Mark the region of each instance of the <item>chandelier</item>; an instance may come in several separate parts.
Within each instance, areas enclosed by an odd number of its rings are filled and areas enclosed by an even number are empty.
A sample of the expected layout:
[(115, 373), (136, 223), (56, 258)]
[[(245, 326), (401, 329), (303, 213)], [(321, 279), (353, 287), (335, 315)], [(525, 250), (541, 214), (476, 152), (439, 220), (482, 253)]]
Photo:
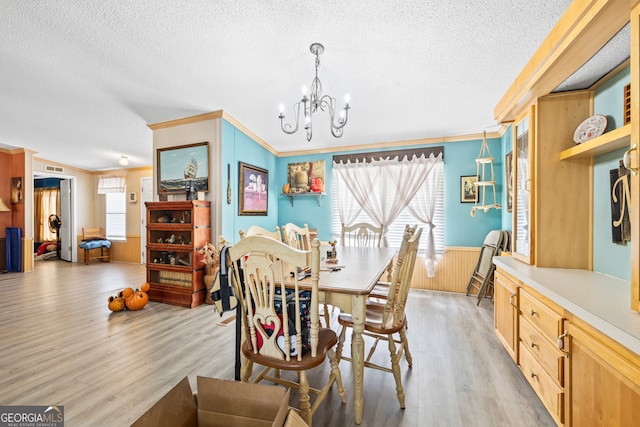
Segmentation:
[(311, 92), (307, 94), (307, 87), (304, 85), (302, 90), (303, 94), (302, 99), (294, 105), (295, 117), (295, 127), (289, 123), (285, 123), (284, 107), (281, 103), (279, 117), (281, 121), (281, 127), (284, 132), (288, 134), (294, 134), (299, 129), (299, 120), (301, 103), (304, 116), (304, 128), (306, 131), (308, 142), (312, 139), (312, 115), (319, 110), (329, 112), (331, 133), (335, 138), (340, 138), (343, 133), (343, 129), (346, 124), (348, 119), (349, 101), (349, 95), (345, 95), (345, 105), (340, 112), (336, 120), (335, 115), (336, 103), (336, 99), (328, 95), (322, 95), (322, 85), (318, 75), (318, 70), (320, 66), (320, 61), (319, 57), (324, 51), (324, 46), (319, 43), (313, 43), (310, 47), (311, 53), (315, 55), (315, 77), (311, 85)]

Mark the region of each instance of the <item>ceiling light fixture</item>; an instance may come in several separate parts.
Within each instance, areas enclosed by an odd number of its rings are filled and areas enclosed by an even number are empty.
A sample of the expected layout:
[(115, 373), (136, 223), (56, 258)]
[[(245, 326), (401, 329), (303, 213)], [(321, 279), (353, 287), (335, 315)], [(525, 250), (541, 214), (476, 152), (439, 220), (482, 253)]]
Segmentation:
[(128, 157), (123, 155), (119, 160), (119, 164), (122, 166), (127, 166), (129, 163)]
[(296, 132), (299, 126), (300, 105), (302, 102), (305, 123), (304, 125), (307, 135), (307, 141), (312, 140), (312, 115), (319, 110), (324, 111), (328, 109), (330, 117), (330, 126), (332, 135), (337, 138), (341, 137), (343, 133), (343, 128), (346, 124), (348, 119), (349, 101), (349, 95), (345, 95), (345, 105), (340, 113), (336, 123), (334, 119), (336, 103), (336, 99), (328, 95), (322, 95), (322, 85), (318, 75), (318, 70), (320, 66), (319, 56), (324, 52), (324, 46), (319, 43), (313, 43), (310, 47), (311, 53), (315, 55), (315, 77), (311, 85), (311, 93), (307, 97), (307, 87), (304, 85), (302, 90), (303, 94), (301, 101), (294, 104), (295, 116), (295, 127), (288, 123), (284, 123), (284, 105), (280, 104), (280, 112), (279, 117), (281, 121), (281, 127), (284, 132), (288, 134), (292, 134)]

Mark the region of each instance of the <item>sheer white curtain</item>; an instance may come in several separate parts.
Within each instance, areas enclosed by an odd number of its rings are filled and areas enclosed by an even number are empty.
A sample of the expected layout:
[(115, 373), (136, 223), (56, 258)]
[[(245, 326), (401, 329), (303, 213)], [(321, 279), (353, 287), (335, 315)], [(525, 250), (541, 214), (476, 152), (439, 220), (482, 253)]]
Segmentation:
[(433, 170), (426, 179), (414, 198), (411, 201), (407, 207), (413, 216), (425, 224), (427, 228), (423, 234), (426, 241), (426, 246), (425, 265), (428, 277), (435, 277), (436, 251), (434, 233), (434, 214), (438, 201), (439, 192), (442, 187), (443, 173), (443, 162), (441, 158), (434, 166)]
[(403, 157), (386, 158), (340, 162), (333, 162), (333, 169), (337, 178), (334, 182), (341, 181), (339, 185), (343, 194), (348, 191), (348, 195), (342, 194), (341, 199), (350, 197), (355, 200), (364, 212), (376, 223), (383, 226), (383, 246), (388, 246), (386, 234), (386, 229), (408, 205), (437, 164), (442, 162), (442, 154), (436, 156), (432, 154), (427, 157), (423, 154), (418, 157), (414, 154), (411, 158)]
[[(342, 179), (333, 179), (333, 190), (335, 195), (340, 224), (349, 225), (356, 222), (356, 218), (358, 217), (362, 210), (358, 201), (354, 198)], [(344, 241), (339, 243), (344, 244)], [(335, 162), (334, 167), (335, 169)]]

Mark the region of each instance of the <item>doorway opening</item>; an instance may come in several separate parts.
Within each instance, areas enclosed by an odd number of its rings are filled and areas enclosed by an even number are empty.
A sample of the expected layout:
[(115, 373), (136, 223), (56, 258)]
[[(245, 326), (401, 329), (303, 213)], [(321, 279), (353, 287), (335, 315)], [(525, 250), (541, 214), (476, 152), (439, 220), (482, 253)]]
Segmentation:
[(75, 179), (71, 177), (65, 177), (58, 175), (50, 175), (37, 172), (34, 176), (33, 228), (34, 232), (34, 261), (53, 260), (62, 260), (70, 262), (77, 262), (77, 253), (74, 249), (77, 236), (74, 224), (75, 201), (74, 197)]

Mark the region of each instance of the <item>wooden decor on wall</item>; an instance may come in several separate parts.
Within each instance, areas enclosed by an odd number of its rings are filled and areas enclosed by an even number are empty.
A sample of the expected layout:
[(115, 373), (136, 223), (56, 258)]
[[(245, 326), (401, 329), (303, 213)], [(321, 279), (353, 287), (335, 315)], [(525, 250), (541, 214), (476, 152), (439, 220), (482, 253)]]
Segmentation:
[(631, 122), (631, 99), (630, 84), (628, 84), (624, 86), (624, 118), (623, 120), (625, 125)]
[(621, 164), (619, 168), (610, 170), (611, 197), (612, 235), (612, 242), (618, 244), (624, 244), (631, 239), (631, 226), (629, 214), (630, 200), (630, 171)]
[(23, 177), (12, 177), (11, 180), (11, 203), (14, 204), (23, 203)]

